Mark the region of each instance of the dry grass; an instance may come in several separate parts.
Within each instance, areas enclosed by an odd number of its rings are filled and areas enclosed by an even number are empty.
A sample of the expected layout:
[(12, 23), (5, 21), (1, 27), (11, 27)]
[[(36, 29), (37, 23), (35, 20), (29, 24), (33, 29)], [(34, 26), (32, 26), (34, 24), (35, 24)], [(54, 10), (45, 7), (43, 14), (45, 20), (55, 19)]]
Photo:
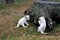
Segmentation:
[(28, 2), (27, 4), (20, 6), (6, 6), (6, 8), (1, 10), (0, 11), (0, 40), (59, 40), (60, 38), (60, 25), (57, 26), (59, 27), (57, 27), (48, 35), (43, 35), (37, 32), (37, 29), (36, 29), (34, 24), (30, 23), (30, 26), (26, 28), (22, 28), (22, 27), (17, 28), (15, 27), (17, 22), (20, 18), (24, 16), (23, 13), (26, 9), (30, 7), (31, 4)]

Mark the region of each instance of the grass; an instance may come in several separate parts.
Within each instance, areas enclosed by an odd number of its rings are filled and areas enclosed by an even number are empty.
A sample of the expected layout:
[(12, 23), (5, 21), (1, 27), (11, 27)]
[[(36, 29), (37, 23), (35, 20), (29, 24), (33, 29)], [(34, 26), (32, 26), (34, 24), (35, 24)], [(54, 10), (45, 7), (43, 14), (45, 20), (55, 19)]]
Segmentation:
[(31, 0), (31, 4), (30, 2), (29, 4), (30, 0), (27, 2), (28, 3), (21, 6), (17, 5), (19, 6), (13, 5), (15, 6), (10, 5), (6, 5), (5, 8), (5, 9), (0, 10), (0, 40), (60, 40), (60, 24), (56, 26), (52, 32), (51, 31), (49, 35), (43, 35), (40, 33), (38, 33), (36, 28), (35, 27), (37, 26), (31, 23), (29, 23), (30, 25), (26, 28), (20, 27), (16, 28), (16, 26), (15, 28), (16, 24), (20, 18), (24, 16), (23, 12), (28, 8), (29, 8), (30, 4), (31, 5), (32, 1)]

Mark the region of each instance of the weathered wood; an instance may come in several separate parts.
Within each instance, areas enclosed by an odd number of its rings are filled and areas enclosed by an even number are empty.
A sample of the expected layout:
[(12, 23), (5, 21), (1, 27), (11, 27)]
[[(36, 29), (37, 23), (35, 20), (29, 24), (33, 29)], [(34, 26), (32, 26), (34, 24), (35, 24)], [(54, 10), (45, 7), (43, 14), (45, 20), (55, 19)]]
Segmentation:
[(0, 4), (10, 4), (14, 3), (14, 0), (0, 0)]
[(7, 2), (4, 0), (0, 0), (0, 4), (5, 4)]
[(45, 4), (60, 4), (60, 2), (56, 2), (50, 1), (36, 1), (34, 2)]
[(6, 0), (6, 4), (10, 4), (14, 2), (13, 0)]

